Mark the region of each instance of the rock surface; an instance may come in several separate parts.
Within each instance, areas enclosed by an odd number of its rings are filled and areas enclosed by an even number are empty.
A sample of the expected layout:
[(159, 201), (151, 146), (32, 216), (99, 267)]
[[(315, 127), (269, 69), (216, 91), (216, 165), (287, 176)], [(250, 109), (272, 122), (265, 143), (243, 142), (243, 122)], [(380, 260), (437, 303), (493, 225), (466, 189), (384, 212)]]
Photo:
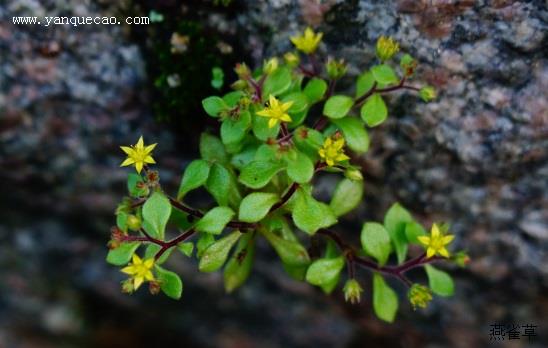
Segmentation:
[[(378, 219), (395, 199), (403, 203), (426, 224), (439, 220), (451, 220), (456, 247), (468, 249), (473, 261), (467, 270), (455, 270), (457, 288), (456, 297), (436, 300), (426, 312), (413, 312), (405, 303), (395, 326), (379, 323), (371, 313), (369, 293), (363, 306), (345, 306), (340, 293), (327, 297), (308, 286), (291, 281), (276, 264), (269, 262), (271, 250), (263, 248), (265, 254), (249, 284), (234, 296), (223, 294), (220, 275), (197, 275), (195, 266), (180, 257), (171, 264), (185, 280), (185, 296), (181, 302), (141, 295), (129, 297), (119, 294), (120, 273), (104, 263), (111, 211), (123, 193), (126, 171), (117, 169), (121, 157), (117, 145), (131, 143), (141, 134), (160, 143), (162, 180), (173, 187), (187, 159), (177, 155), (176, 135), (154, 122), (149, 106), (144, 57), (138, 45), (130, 40), (125, 26), (54, 27), (12, 25), (11, 15), (108, 15), (120, 13), (124, 6), (104, 2), (10, 0), (0, 3), (0, 180), (4, 192), (0, 199), (0, 347), (138, 347), (142, 346), (295, 347), (427, 346), (481, 347), (488, 344), (490, 324), (537, 324), (537, 338), (516, 340), (512, 347), (544, 347), (548, 342), (545, 324), (548, 308), (548, 182), (548, 13), (545, 1), (346, 1), (280, 0), (243, 2), (236, 18), (213, 15), (208, 23), (222, 32), (237, 32), (257, 65), (265, 57), (291, 49), (288, 38), (309, 23), (325, 33), (322, 53), (346, 58), (354, 75), (373, 63), (375, 38), (383, 34), (392, 35), (422, 64), (416, 82), (434, 84), (441, 93), (436, 101), (427, 105), (411, 94), (393, 94), (390, 99), (389, 122), (371, 131), (372, 148), (361, 161), (367, 176), (366, 203), (351, 216), (355, 223), (370, 217)], [(340, 85), (351, 90), (354, 82), (350, 77)], [(332, 185), (321, 181), (320, 188)]]

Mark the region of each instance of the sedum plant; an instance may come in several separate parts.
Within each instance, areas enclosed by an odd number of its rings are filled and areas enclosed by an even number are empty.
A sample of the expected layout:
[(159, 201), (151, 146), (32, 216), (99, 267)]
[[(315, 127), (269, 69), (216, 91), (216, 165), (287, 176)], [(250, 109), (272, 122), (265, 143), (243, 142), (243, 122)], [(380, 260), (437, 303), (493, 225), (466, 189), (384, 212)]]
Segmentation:
[[(391, 63), (400, 48), (393, 39), (382, 37), (377, 42), (378, 61), (357, 78), (354, 96), (337, 91), (336, 82), (347, 73), (344, 61), (330, 58), (322, 65), (316, 54), (322, 35), (309, 28), (303, 34), (290, 38), (297, 50), (268, 60), (254, 72), (244, 64), (237, 65), (235, 70), (239, 78), (232, 86), (234, 91), (224, 95), (207, 97), (202, 103), (205, 112), (220, 122), (219, 136), (208, 133), (201, 134), (200, 158), (191, 162), (184, 171), (178, 193), (173, 196), (162, 190), (158, 173), (149, 167), (155, 163), (152, 154), (156, 144), (146, 145), (141, 137), (135, 145), (121, 148), (127, 155), (121, 166), (135, 166), (136, 172), (128, 175), (129, 197), (125, 198), (116, 210), (116, 225), (112, 230), (107, 262), (119, 266), (128, 277), (122, 284), (123, 292), (132, 293), (146, 283), (151, 293), (163, 292), (174, 299), (180, 298), (184, 286), (179, 276), (164, 264), (174, 253), (197, 258), (199, 272), (213, 272), (223, 269), (225, 290), (229, 293), (242, 286), (251, 273), (259, 239), (265, 239), (276, 253), (289, 276), (309, 283), (329, 294), (340, 286), (348, 303), (359, 303), (364, 292), (371, 298), (374, 311), (381, 320), (394, 321), (399, 304), (398, 295), (387, 280), (394, 279), (407, 287), (407, 297), (413, 308), (426, 307), (434, 295), (451, 296), (454, 285), (449, 274), (433, 266), (438, 261), (450, 261), (463, 266), (468, 259), (464, 252), (452, 254), (446, 249), (453, 239), (446, 224), (433, 224), (429, 232), (415, 220), (407, 210), (397, 203), (388, 210), (382, 222), (365, 222), (359, 232), (361, 245), (351, 245), (336, 232), (338, 220), (357, 206), (362, 199), (364, 188), (361, 170), (352, 164), (352, 158), (369, 150), (368, 129), (382, 124), (388, 116), (384, 95), (399, 90), (415, 91), (427, 102), (435, 97), (435, 90), (428, 86), (420, 88), (408, 84), (418, 63), (408, 54), (402, 55), (398, 67)], [(329, 203), (314, 198), (314, 177), (322, 171), (341, 177)], [(188, 192), (204, 187), (216, 204), (206, 209), (196, 209), (185, 202)], [(417, 267), (426, 272), (428, 284), (413, 283), (406, 274)], [(372, 277), (372, 289), (365, 289), (359, 270), (366, 270)], [(321, 250), (306, 249), (310, 238), (324, 239)], [(408, 252), (411, 248), (417, 256), (409, 257)]]

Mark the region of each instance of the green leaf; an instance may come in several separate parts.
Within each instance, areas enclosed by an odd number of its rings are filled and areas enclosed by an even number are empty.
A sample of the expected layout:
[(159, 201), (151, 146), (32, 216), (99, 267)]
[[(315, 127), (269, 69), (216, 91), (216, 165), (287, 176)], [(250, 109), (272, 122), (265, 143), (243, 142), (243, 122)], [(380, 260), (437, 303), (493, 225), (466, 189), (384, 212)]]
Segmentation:
[(305, 110), (308, 106), (309, 102), (307, 97), (304, 93), (298, 92), (294, 92), (283, 97), (281, 100), (284, 103), (288, 102), (292, 102), (293, 103), (287, 112), (291, 115), (299, 113)]
[(233, 175), (222, 165), (214, 163), (211, 167), (209, 176), (206, 183), (206, 189), (212, 194), (216, 201), (221, 206), (233, 206), (233, 201), (230, 199), (237, 199), (238, 203), (240, 198)]
[(336, 223), (337, 219), (333, 212), (331, 210), (329, 206), (322, 202), (316, 200), (308, 193), (299, 188), (295, 194), (295, 205), (292, 212), (292, 217), (297, 227), (303, 231), (311, 235), (315, 233), (318, 229), (328, 227)]
[(155, 192), (146, 201), (142, 208), (142, 215), (145, 222), (144, 227), (151, 236), (163, 240), (164, 238), (166, 225), (171, 214), (172, 207), (168, 199), (161, 192)]
[(287, 165), (287, 173), (290, 178), (294, 181), (298, 183), (306, 183), (310, 181), (314, 173), (314, 164), (307, 155), (299, 151), (295, 151), (293, 156), (286, 156), (285, 158)]
[(369, 91), (370, 91), (373, 86), (375, 82), (375, 79), (371, 71), (367, 71), (359, 76), (357, 80), (356, 87), (356, 98), (357, 98), (363, 95)]
[(384, 219), (384, 225), (389, 234), (397, 255), (398, 263), (402, 263), (405, 259), (407, 252), (407, 241), (405, 233), (406, 224), (413, 221), (413, 219), (410, 213), (398, 203), (394, 203), (387, 212)]
[(216, 96), (212, 96), (202, 100), (202, 105), (204, 109), (208, 115), (214, 117), (218, 117), (220, 112), (228, 108), (228, 107), (222, 98)]
[(137, 188), (137, 184), (139, 183), (143, 183), (144, 182), (142, 177), (138, 174), (134, 173), (129, 173), (128, 176), (127, 182), (127, 186), (130, 196), (135, 197), (141, 197), (145, 195), (146, 195), (147, 189), (145, 188), (140, 188), (142, 189)]
[(316, 78), (312, 78), (306, 85), (303, 92), (307, 97), (310, 103), (314, 103), (322, 99), (324, 95), (327, 90), (327, 83), (322, 79)]
[(273, 193), (255, 192), (246, 196), (242, 201), (239, 208), (239, 220), (246, 222), (257, 222), (264, 218), (268, 213), (270, 209), (275, 203), (279, 201), (278, 195)]
[(208, 178), (210, 169), (210, 163), (204, 160), (193, 160), (186, 168), (183, 176), (181, 182), (177, 196), (178, 200), (182, 199), (188, 192), (197, 188), (205, 184)]
[(429, 281), (429, 285), (433, 293), (443, 297), (448, 297), (454, 295), (454, 283), (451, 276), (447, 273), (443, 271), (437, 269), (432, 266), (427, 264), (424, 267), (428, 277)]
[(202, 272), (213, 272), (217, 270), (222, 267), (228, 257), (229, 252), (232, 247), (238, 240), (242, 234), (238, 231), (235, 231), (230, 234), (218, 240), (214, 243), (209, 246), (204, 252), (200, 260), (199, 265), (199, 270)]
[(388, 285), (380, 274), (375, 273), (373, 277), (373, 305), (375, 313), (377, 317), (387, 322), (393, 322), (395, 318), (398, 307), (398, 299), (397, 295), (393, 289)]
[(175, 273), (164, 269), (156, 265), (155, 269), (157, 274), (158, 281), (160, 282), (160, 287), (164, 294), (173, 299), (180, 299), (183, 289), (183, 284), (179, 276)]
[(348, 114), (354, 103), (353, 99), (347, 96), (337, 95), (329, 98), (324, 105), (323, 114), (328, 117), (334, 119), (338, 119), (342, 118)]
[(127, 224), (127, 220), (128, 216), (126, 213), (122, 212), (121, 212), (116, 215), (116, 224), (119, 229), (124, 232), (127, 232), (128, 227)]
[(305, 127), (300, 127), (294, 131), (295, 133), (294, 139), (296, 147), (310, 158), (314, 160), (318, 159), (318, 149), (323, 145), (324, 139), (323, 134), (313, 129)]
[(239, 177), (239, 181), (246, 186), (255, 189), (259, 189), (265, 186), (269, 183), (273, 176), (277, 174), (279, 171), (283, 170), (284, 166), (282, 163), (278, 162), (277, 163), (264, 161), (253, 161), (243, 168), (241, 172)]
[(390, 254), (391, 250), (390, 237), (384, 226), (378, 223), (370, 223), (372, 222), (363, 224), (361, 235), (361, 244), (366, 253), (375, 258), (381, 266), (385, 264)]
[(228, 163), (228, 158), (225, 149), (220, 139), (214, 136), (207, 133), (202, 133), (200, 140), (200, 154), (203, 159), (209, 161), (213, 162)]
[(345, 260), (343, 256), (335, 258), (324, 258), (318, 259), (311, 264), (308, 269), (306, 275), (306, 281), (313, 285), (322, 286), (333, 282), (333, 280), (338, 278), (339, 275), (345, 264)]
[(271, 74), (266, 78), (263, 87), (263, 94), (264, 98), (269, 98), (269, 95), (277, 96), (284, 92), (290, 87), (291, 83), (291, 73), (289, 69), (285, 67), (280, 67)]
[(115, 249), (109, 250), (107, 256), (106, 261), (110, 264), (118, 266), (125, 265), (130, 261), (132, 256), (140, 245), (140, 242), (131, 242), (129, 243), (123, 243)]
[(291, 241), (283, 239), (275, 234), (269, 231), (263, 229), (261, 232), (273, 247), (280, 258), (283, 262), (289, 265), (297, 266), (301, 266), (308, 265), (310, 261), (310, 258), (305, 248), (297, 241)]
[(220, 133), (223, 144), (230, 145), (238, 143), (245, 137), (247, 131), (251, 125), (251, 116), (249, 112), (245, 111), (240, 114), (238, 120), (233, 120), (228, 118), (223, 121), (221, 125)]
[(362, 180), (357, 181), (344, 178), (338, 183), (336, 187), (331, 201), (329, 205), (333, 213), (337, 216), (341, 216), (346, 214), (358, 206), (361, 201), (363, 194), (364, 189), (364, 185)]
[(385, 64), (380, 64), (382, 65), (377, 65), (372, 67), (371, 70), (375, 80), (380, 84), (386, 85), (394, 83), (396, 83), (399, 81), (397, 76), (393, 69), (389, 66)]
[(241, 91), (233, 91), (228, 93), (223, 96), (223, 99), (228, 106), (232, 108), (236, 106), (240, 100), (244, 95), (245, 94)]
[(253, 160), (257, 151), (257, 145), (253, 144), (243, 148), (241, 151), (233, 156), (230, 163), (237, 169), (241, 171), (243, 168)]
[(362, 121), (357, 118), (351, 117), (346, 117), (342, 119), (334, 120), (333, 122), (342, 132), (349, 148), (358, 153), (365, 153), (369, 148), (370, 141), (369, 136), (363, 125)]
[(220, 206), (221, 207), (216, 207), (207, 212), (195, 225), (196, 230), (216, 235), (220, 234), (222, 232), (226, 225), (232, 218), (235, 214), (232, 209), (228, 207)]
[(268, 126), (269, 118), (255, 115), (253, 119), (253, 123), (252, 127), (253, 133), (260, 141), (265, 141), (270, 138), (275, 140), (280, 130), (280, 123), (271, 128)]
[(331, 280), (320, 286), (322, 290), (325, 294), (331, 294), (335, 289), (337, 286), (340, 280), (340, 272), (339, 274)]
[(368, 98), (361, 108), (360, 113), (361, 117), (366, 123), (370, 127), (374, 127), (381, 124), (386, 120), (388, 113), (386, 105), (380, 94), (375, 93)]
[(246, 281), (250, 274), (252, 269), (255, 252), (255, 239), (252, 233), (246, 233), (240, 240), (235, 250), (226, 265), (224, 272), (224, 282), (225, 290), (230, 293), (242, 285)]
[(410, 222), (406, 224), (405, 230), (405, 234), (406, 238), (409, 243), (420, 244), (420, 243), (417, 238), (419, 236), (425, 235), (427, 234), (424, 228), (419, 223), (415, 222)]
[(197, 256), (199, 260), (200, 259), (207, 248), (215, 242), (215, 238), (213, 235), (206, 233), (202, 233), (201, 232), (200, 237), (196, 243), (197, 252)]
[(192, 257), (192, 255), (194, 248), (194, 244), (191, 242), (183, 242), (185, 243), (180, 243), (177, 245), (177, 249), (182, 253), (188, 257)]

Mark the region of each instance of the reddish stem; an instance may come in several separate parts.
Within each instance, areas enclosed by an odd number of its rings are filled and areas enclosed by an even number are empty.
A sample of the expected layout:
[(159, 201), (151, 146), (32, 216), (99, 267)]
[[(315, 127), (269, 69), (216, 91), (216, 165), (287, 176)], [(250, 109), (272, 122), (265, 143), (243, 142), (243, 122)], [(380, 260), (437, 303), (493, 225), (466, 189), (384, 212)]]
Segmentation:
[[(436, 257), (426, 258), (425, 253), (402, 264), (397, 266), (380, 266), (376, 263), (363, 257), (358, 256), (352, 246), (345, 242), (336, 232), (325, 229), (321, 229), (316, 233), (326, 236), (335, 242), (339, 248), (345, 255), (349, 267), (354, 267), (354, 263), (368, 269), (396, 277), (408, 286), (412, 285), (411, 281), (405, 277), (404, 273), (419, 266), (432, 262), (440, 260), (440, 257)], [(354, 275), (354, 271), (352, 268), (348, 273)]]

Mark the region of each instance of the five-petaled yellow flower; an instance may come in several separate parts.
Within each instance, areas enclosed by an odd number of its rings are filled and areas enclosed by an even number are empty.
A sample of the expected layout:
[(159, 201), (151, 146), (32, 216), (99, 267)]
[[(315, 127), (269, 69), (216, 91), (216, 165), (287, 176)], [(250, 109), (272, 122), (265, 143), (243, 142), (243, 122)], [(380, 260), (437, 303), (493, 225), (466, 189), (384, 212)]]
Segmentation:
[(143, 137), (141, 136), (136, 144), (130, 147), (124, 146), (120, 147), (128, 156), (120, 166), (125, 166), (134, 165), (139, 174), (145, 164), (152, 164), (156, 163), (152, 157), (151, 153), (157, 144), (153, 144), (146, 146), (144, 144)]
[(344, 149), (345, 141), (343, 137), (333, 139), (330, 137), (325, 140), (323, 146), (318, 151), (320, 157), (324, 159), (325, 163), (329, 166), (332, 166), (339, 162), (349, 159), (349, 157), (344, 154)]
[(275, 126), (280, 122), (291, 122), (292, 120), (287, 112), (294, 102), (290, 101), (285, 103), (282, 103), (275, 98), (274, 96), (270, 95), (269, 100), (266, 107), (262, 110), (255, 113), (259, 116), (266, 117), (270, 118), (268, 123), (268, 127), (271, 128)]
[(376, 52), (379, 59), (383, 62), (393, 57), (399, 50), (399, 44), (391, 37), (382, 36), (377, 40), (376, 47)]
[(291, 42), (294, 44), (297, 49), (307, 54), (313, 53), (315, 51), (323, 36), (323, 33), (319, 32), (320, 33), (316, 33), (309, 27), (307, 27), (303, 35), (299, 35), (290, 37)]
[(152, 270), (154, 266), (154, 259), (150, 258), (143, 261), (138, 255), (134, 254), (132, 258), (132, 262), (121, 270), (124, 273), (129, 274), (133, 283), (133, 289), (136, 290), (142, 285), (145, 280), (150, 282), (155, 280)]
[(420, 243), (421, 243), (427, 248), (426, 253), (426, 257), (428, 258), (432, 257), (437, 254), (447, 258), (449, 257), (449, 251), (444, 247), (454, 239), (454, 235), (443, 235), (440, 230), (437, 224), (433, 224), (431, 231), (430, 236), (421, 236), (417, 237)]

